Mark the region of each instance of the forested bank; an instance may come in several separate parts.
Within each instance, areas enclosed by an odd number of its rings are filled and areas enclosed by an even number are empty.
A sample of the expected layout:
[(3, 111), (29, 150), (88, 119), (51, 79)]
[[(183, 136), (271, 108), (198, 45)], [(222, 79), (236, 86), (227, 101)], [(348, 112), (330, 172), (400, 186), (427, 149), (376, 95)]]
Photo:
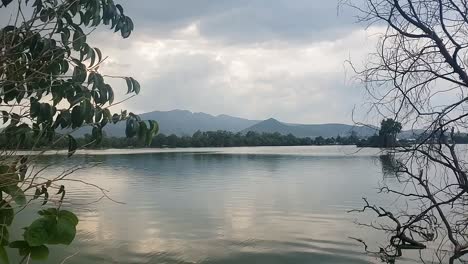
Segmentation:
[[(287, 135), (283, 135), (279, 133), (266, 133), (248, 132), (244, 134), (225, 131), (210, 131), (204, 132), (198, 131), (191, 136), (183, 136), (159, 134), (154, 136), (150, 146), (145, 146), (145, 142), (140, 141), (136, 138), (121, 138), (104, 136), (99, 144), (95, 144), (91, 135), (86, 134), (84, 137), (76, 139), (79, 146), (84, 146), (87, 148), (138, 148), (142, 147), (163, 148), (207, 147), (230, 147), (253, 146), (280, 146), (335, 145), (355, 145), (360, 139), (354, 134), (345, 137), (339, 136), (328, 138), (321, 137), (311, 138), (298, 138), (291, 134)], [(11, 148), (27, 149), (36, 148), (49, 148), (50, 144), (48, 140), (36, 141), (31, 137), (27, 136), (21, 139), (21, 144), (18, 144), (18, 139), (13, 139), (0, 134), (0, 146), (5, 146)], [(58, 149), (69, 147), (66, 138), (60, 139), (60, 135), (56, 135), (54, 139), (58, 143), (53, 146)]]

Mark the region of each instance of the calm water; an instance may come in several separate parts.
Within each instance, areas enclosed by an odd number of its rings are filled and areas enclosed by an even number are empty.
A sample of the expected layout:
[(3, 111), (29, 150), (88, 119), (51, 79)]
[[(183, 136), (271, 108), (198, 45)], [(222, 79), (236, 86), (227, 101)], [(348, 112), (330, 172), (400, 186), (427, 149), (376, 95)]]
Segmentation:
[[(38, 162), (38, 168), (43, 164), (55, 164), (42, 175), (49, 178), (74, 165), (97, 166), (75, 172), (72, 178), (96, 184), (108, 190), (111, 198), (126, 204), (121, 204), (105, 199), (95, 203), (102, 195), (97, 189), (77, 182), (67, 182), (69, 202), (65, 205), (79, 215), (80, 221), (77, 239), (70, 247), (54, 247), (48, 262), (59, 263), (68, 256), (72, 256), (65, 263), (305, 263), (378, 263), (378, 258), (363, 255), (362, 246), (348, 237), (358, 237), (378, 241), (382, 237), (354, 224), (355, 220), (365, 221), (367, 216), (345, 213), (349, 209), (361, 207), (364, 195), (374, 201), (383, 201), (376, 193), (379, 182), (385, 181), (381, 159), (376, 150), (366, 149), (359, 151), (353, 147), (264, 147), (252, 148), (194, 149), (164, 151), (150, 150), (121, 151), (117, 150), (83, 152), (68, 161), (63, 155), (51, 155)], [(34, 210), (21, 212), (23, 219), (28, 219)], [(24, 226), (27, 221), (18, 223), (18, 227)]]

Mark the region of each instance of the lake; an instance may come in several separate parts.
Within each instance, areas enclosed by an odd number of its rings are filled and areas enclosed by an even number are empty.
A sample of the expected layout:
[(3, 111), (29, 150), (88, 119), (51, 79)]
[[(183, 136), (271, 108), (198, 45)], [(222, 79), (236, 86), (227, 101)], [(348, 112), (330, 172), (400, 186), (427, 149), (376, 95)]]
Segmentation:
[[(362, 197), (368, 197), (370, 201), (386, 202), (386, 198), (377, 195), (377, 188), (382, 181), (392, 181), (391, 177), (385, 177), (385, 163), (377, 149), (359, 149), (351, 146), (294, 147), (216, 148), (212, 149), (128, 150), (83, 151), (68, 160), (65, 155), (48, 155), (37, 162), (38, 168), (46, 164), (54, 164), (43, 172), (43, 176), (53, 176), (73, 166), (84, 165), (89, 167), (78, 171), (69, 177), (98, 185), (108, 190), (108, 195), (117, 202), (101, 198), (103, 194), (99, 190), (79, 182), (67, 182), (67, 203), (63, 205), (79, 214), (78, 236), (70, 247), (58, 246), (52, 248), (48, 263), (59, 263), (66, 258), (65, 263), (240, 263), (378, 263), (378, 257), (364, 255), (362, 245), (349, 237), (369, 239), (371, 245), (382, 239), (382, 235), (356, 225), (355, 221), (369, 221), (368, 215), (346, 213), (351, 209), (363, 207)], [(16, 229), (25, 226), (36, 209), (30, 208), (20, 213), (22, 219), (16, 223)], [(412, 263), (411, 257), (398, 263)]]

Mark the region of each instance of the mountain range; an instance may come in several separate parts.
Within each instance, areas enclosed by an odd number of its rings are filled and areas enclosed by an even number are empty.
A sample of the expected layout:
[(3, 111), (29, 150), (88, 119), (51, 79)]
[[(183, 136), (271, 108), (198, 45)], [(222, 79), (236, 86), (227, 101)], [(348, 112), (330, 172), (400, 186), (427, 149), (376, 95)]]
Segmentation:
[[(309, 137), (314, 138), (320, 136), (325, 137), (348, 136), (353, 130), (359, 137), (366, 137), (375, 134), (376, 130), (372, 128), (361, 126), (355, 126), (344, 124), (293, 124), (281, 122), (273, 118), (265, 120), (253, 120), (225, 115), (218, 115), (216, 116), (204, 113), (195, 113), (185, 110), (174, 110), (170, 111), (156, 111), (140, 114), (141, 120), (156, 120), (160, 128), (159, 132), (167, 135), (174, 134), (180, 136), (186, 135), (190, 136), (197, 131), (212, 131), (223, 130), (233, 132), (247, 133), (248, 131), (287, 134), (292, 134), (297, 137)], [(125, 135), (125, 123), (123, 122), (113, 125), (106, 125), (105, 132), (107, 136), (122, 137)], [(86, 133), (89, 133), (89, 128), (84, 128), (74, 133), (77, 137), (82, 136)]]
[(315, 138), (320, 136), (326, 138), (340, 136), (349, 136), (354, 131), (359, 137), (366, 137), (374, 135), (376, 133), (376, 129), (363, 126), (354, 126), (343, 124), (334, 123), (324, 124), (289, 124), (281, 122), (273, 118), (271, 118), (260, 122), (243, 130), (242, 132), (247, 133), (248, 131), (252, 131), (261, 133), (264, 132), (266, 133), (277, 132), (281, 134), (293, 134), (294, 136), (302, 138), (307, 137)]

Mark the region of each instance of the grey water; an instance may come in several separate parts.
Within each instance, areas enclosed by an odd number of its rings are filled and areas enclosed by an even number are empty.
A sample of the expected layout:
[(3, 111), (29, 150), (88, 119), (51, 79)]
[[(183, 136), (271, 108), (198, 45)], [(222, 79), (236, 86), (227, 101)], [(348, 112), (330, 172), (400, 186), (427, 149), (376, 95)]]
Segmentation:
[[(51, 153), (38, 161), (37, 168), (48, 166), (42, 173), (44, 177), (51, 177), (76, 166), (84, 166), (68, 177), (73, 181), (63, 182), (67, 187), (66, 201), (63, 207), (77, 213), (80, 219), (77, 236), (71, 246), (53, 246), (47, 263), (260, 263), (379, 263), (378, 257), (364, 254), (362, 245), (349, 237), (367, 239), (374, 247), (386, 236), (355, 224), (356, 221), (371, 221), (370, 215), (346, 212), (351, 209), (363, 207), (362, 196), (374, 202), (386, 202), (385, 198), (377, 194), (377, 188), (382, 181), (391, 180), (385, 177), (385, 161), (378, 150), (339, 146), (313, 147), (269, 147), (159, 150), (126, 150), (82, 151), (69, 160), (63, 155)], [(37, 209), (31, 208), (20, 213), (20, 220), (14, 228), (19, 228), (29, 223)], [(92, 185), (103, 188), (112, 200), (104, 197), (102, 191)], [(412, 262), (410, 257), (400, 263)]]

